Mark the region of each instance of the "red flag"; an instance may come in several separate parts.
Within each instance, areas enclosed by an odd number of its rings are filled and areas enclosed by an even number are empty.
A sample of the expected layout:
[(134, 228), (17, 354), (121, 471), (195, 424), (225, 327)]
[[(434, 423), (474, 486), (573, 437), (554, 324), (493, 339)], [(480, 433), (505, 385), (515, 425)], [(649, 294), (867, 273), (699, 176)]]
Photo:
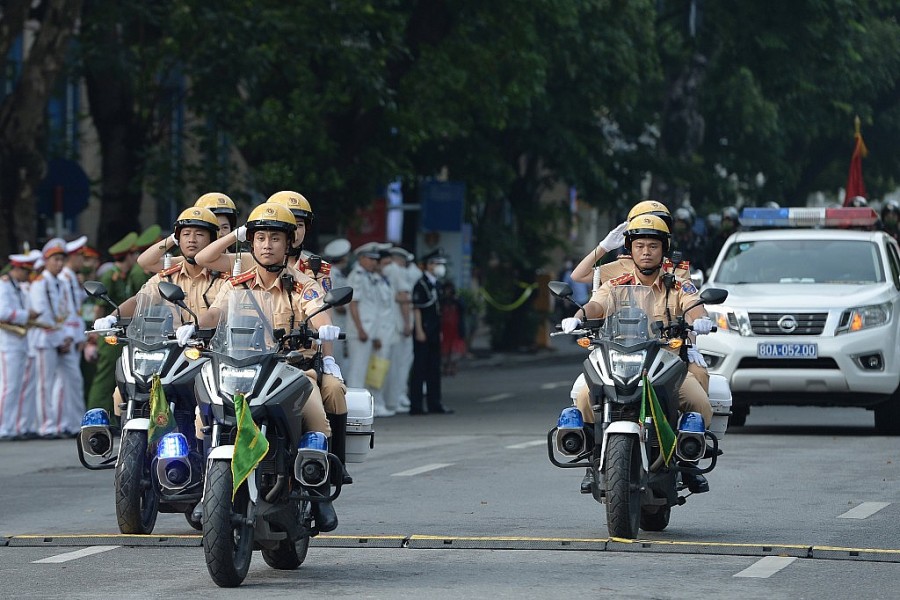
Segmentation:
[(868, 151), (863, 140), (860, 129), (860, 120), (858, 116), (855, 119), (855, 145), (851, 160), (843, 205), (844, 207), (851, 206), (854, 198), (859, 196), (865, 198), (867, 195), (863, 181), (862, 170), (862, 158), (867, 157)]

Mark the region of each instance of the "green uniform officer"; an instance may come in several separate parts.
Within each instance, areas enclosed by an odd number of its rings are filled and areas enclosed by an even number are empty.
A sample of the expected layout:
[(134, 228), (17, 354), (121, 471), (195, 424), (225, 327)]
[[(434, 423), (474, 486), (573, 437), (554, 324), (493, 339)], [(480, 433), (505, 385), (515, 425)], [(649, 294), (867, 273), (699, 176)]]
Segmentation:
[[(138, 235), (133, 231), (110, 247), (108, 251), (114, 262), (114, 267), (102, 275), (100, 279), (113, 302), (120, 304), (132, 296), (140, 287), (134, 287), (128, 275), (136, 261), (136, 243)], [(88, 397), (87, 408), (102, 408), (107, 410), (110, 415), (114, 414), (112, 396), (115, 386), (115, 376), (116, 362), (121, 354), (122, 346), (99, 343), (97, 366)], [(98, 305), (104, 314), (95, 314), (98, 318), (112, 311), (111, 307)]]

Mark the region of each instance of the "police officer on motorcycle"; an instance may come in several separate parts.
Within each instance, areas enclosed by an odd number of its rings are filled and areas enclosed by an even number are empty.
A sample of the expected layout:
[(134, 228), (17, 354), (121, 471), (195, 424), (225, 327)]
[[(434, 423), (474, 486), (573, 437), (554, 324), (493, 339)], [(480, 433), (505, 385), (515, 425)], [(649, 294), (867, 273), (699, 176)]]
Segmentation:
[[(569, 333), (580, 327), (582, 318), (594, 319), (605, 317), (602, 313), (606, 297), (612, 287), (620, 285), (640, 285), (652, 287), (654, 294), (654, 319), (668, 325), (683, 313), (696, 334), (708, 334), (712, 328), (712, 323), (702, 305), (695, 307), (685, 314), (684, 310), (698, 300), (698, 291), (691, 281), (663, 275), (662, 268), (664, 257), (670, 246), (671, 238), (668, 227), (662, 219), (654, 215), (643, 215), (630, 220), (624, 232), (625, 248), (630, 251), (634, 261), (634, 270), (606, 282), (593, 294), (590, 301), (573, 317), (562, 319), (562, 331)], [(688, 349), (688, 373), (679, 391), (679, 408), (681, 412), (696, 412), (702, 414), (704, 425), (708, 428), (713, 417), (708, 395), (709, 378), (704, 359), (694, 347)], [(709, 490), (708, 482), (702, 474), (683, 473), (682, 479), (692, 493), (701, 493)], [(577, 396), (576, 403), (586, 423), (594, 423), (594, 415), (590, 405), (588, 389), (584, 388)], [(586, 487), (590, 491), (592, 471), (588, 469), (587, 482), (582, 481), (582, 492)]]

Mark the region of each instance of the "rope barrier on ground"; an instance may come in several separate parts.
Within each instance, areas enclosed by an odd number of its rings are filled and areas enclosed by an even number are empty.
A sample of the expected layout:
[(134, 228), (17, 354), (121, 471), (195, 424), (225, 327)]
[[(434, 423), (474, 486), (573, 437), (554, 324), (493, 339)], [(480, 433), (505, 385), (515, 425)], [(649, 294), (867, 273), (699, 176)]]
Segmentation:
[(511, 303), (505, 304), (498, 302), (488, 293), (486, 289), (482, 287), (479, 291), (487, 303), (497, 310), (505, 312), (514, 311), (523, 305), (528, 299), (537, 287), (537, 283), (527, 284), (519, 281), (518, 285), (524, 289), (520, 297)]

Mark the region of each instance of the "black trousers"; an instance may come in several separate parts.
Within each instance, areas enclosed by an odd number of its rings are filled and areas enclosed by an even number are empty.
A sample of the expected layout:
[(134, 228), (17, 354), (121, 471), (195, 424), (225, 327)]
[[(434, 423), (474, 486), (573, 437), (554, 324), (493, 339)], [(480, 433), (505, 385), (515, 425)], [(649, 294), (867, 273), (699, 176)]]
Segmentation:
[(439, 335), (438, 339), (421, 342), (414, 340), (414, 358), (410, 378), (410, 387), (408, 396), (410, 400), (410, 413), (423, 413), (423, 384), (427, 385), (427, 406), (429, 411), (438, 411), (442, 409), (441, 396), (441, 348)]

